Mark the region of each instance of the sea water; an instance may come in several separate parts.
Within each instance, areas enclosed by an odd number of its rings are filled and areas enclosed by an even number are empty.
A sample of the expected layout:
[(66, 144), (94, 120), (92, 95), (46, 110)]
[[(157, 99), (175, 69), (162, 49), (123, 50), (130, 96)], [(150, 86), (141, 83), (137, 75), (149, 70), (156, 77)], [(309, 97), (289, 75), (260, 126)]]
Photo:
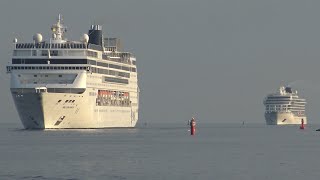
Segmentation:
[(198, 122), (195, 136), (191, 136), (186, 123), (176, 124), (171, 123), (163, 124), (150, 124), (130, 129), (98, 129), (76, 130), (23, 130), (19, 124), (1, 124), (0, 131), (0, 179), (22, 179), (26, 180), (33, 179), (55, 179), (59, 180), (72, 179), (80, 179), (149, 180), (183, 180), (187, 179), (194, 180), (216, 179), (227, 180), (261, 180), (274, 179), (287, 180), (320, 179), (320, 132), (315, 131), (320, 125), (307, 125), (306, 129), (300, 130), (298, 125), (294, 126), (268, 126), (264, 124), (220, 124), (211, 123), (202, 124)]

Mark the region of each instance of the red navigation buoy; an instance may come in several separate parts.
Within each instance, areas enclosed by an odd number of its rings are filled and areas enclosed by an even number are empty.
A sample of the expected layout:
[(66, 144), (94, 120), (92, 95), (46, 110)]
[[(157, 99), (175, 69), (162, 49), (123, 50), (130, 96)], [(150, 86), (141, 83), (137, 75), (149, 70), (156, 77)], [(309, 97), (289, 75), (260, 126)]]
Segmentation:
[(301, 119), (301, 124), (300, 129), (304, 129), (304, 121), (305, 120)]
[(190, 122), (190, 129), (191, 135), (195, 135), (196, 127), (196, 123), (194, 118), (192, 118), (192, 120)]

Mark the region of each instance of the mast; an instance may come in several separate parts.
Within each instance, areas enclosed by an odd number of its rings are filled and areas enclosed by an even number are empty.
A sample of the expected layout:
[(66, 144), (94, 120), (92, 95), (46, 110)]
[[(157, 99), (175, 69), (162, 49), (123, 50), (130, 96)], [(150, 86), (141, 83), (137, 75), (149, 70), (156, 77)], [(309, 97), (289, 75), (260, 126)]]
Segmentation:
[(57, 23), (52, 25), (51, 27), (52, 35), (52, 41), (55, 42), (59, 43), (64, 42), (65, 42), (64, 35), (65, 32), (67, 32), (67, 28), (64, 26), (62, 21), (63, 21), (61, 14), (59, 14), (57, 19)]

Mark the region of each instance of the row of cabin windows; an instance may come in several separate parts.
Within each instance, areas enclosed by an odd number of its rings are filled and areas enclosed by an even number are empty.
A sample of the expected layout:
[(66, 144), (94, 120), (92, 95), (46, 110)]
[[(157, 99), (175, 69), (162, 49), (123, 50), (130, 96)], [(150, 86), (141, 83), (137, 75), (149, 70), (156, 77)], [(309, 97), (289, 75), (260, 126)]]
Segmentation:
[(108, 64), (108, 63), (97, 62), (96, 66), (97, 65), (98, 66), (109, 67)]
[(49, 49), (41, 50), (33, 50), (35, 49), (29, 50), (24, 50), (18, 49), (20, 50), (14, 50), (13, 52), (13, 56), (48, 56), (50, 53), (50, 56), (69, 56), (67, 57), (76, 56), (87, 56), (87, 51), (83, 50), (48, 50)]
[(8, 66), (7, 69), (7, 71), (16, 70), (86, 70), (89, 68), (87, 67), (62, 67), (44, 66), (45, 67), (39, 66), (35, 66), (37, 67), (31, 66)]
[(112, 64), (109, 64), (109, 67), (112, 68), (117, 69), (121, 69), (121, 66)]
[(92, 67), (91, 70), (92, 73), (96, 73), (101, 74), (110, 75), (117, 76), (121, 77), (130, 78), (130, 73), (115, 71), (113, 70), (103, 69)]
[(130, 69), (131, 69), (132, 72), (136, 72), (136, 68), (131, 68), (130, 67), (117, 65), (111, 64), (100, 62), (99, 62), (92, 60), (88, 60), (88, 64), (99, 66), (113, 68), (113, 69), (117, 69), (121, 70), (130, 71)]
[(131, 64), (130, 61), (130, 59), (128, 58), (110, 58), (106, 60), (117, 62), (120, 63)]
[[(88, 70), (91, 68), (87, 67), (63, 67), (43, 66), (45, 67), (39, 66), (34, 67), (32, 66), (8, 66), (7, 69), (8, 73), (9, 72), (12, 70)], [(130, 73), (122, 72), (120, 72), (112, 70), (96, 68), (92, 67), (91, 70), (92, 73), (104, 74), (109, 75), (117, 76), (121, 77), (130, 78)]]
[(123, 79), (111, 77), (105, 77), (105, 81), (108, 82), (118, 83), (123, 84), (129, 84), (129, 83), (128, 79)]
[(87, 64), (87, 59), (12, 59), (12, 64)]
[(106, 67), (128, 71), (136, 72), (136, 68), (129, 68), (131, 67), (117, 65), (100, 62), (94, 61), (95, 60), (79, 59), (12, 59), (12, 64), (89, 64), (99, 66)]
[(17, 49), (28, 49), (33, 48), (50, 49), (48, 48), (57, 49), (86, 49), (87, 47), (87, 45), (86, 44), (72, 43), (17, 43), (16, 46)]
[[(38, 75), (34, 75), (34, 77), (38, 77)], [(58, 77), (62, 77), (62, 75), (58, 75)], [(48, 77), (48, 75), (45, 75), (45, 77)], [(20, 77), (21, 77), (21, 75), (17, 75)], [(39, 76), (42, 77), (42, 75)]]
[[(46, 59), (29, 59), (13, 58), (12, 60), (12, 64), (48, 64), (46, 63), (50, 60)], [(52, 64), (86, 64), (86, 59), (50, 59), (51, 62), (52, 60)], [(31, 52), (20, 51), (16, 51), (16, 50), (13, 52), (14, 56), (20, 55), (18, 56), (23, 56), (30, 55), (30, 52), (32, 53), (32, 56), (37, 56), (37, 51), (35, 50), (29, 51)], [(48, 51), (44, 50), (40, 52), (41, 54), (41, 56), (48, 56), (48, 53), (50, 53), (50, 56), (57, 56), (61, 56), (61, 52), (57, 51), (59, 50), (52, 50)], [(111, 59), (107, 58), (104, 60), (107, 60), (122, 63), (126, 64), (130, 64), (130, 60), (128, 59), (124, 61), (120, 59), (110, 58)], [(89, 51), (88, 52), (88, 56), (97, 58), (98, 55), (97, 52)], [(136, 65), (136, 61), (132, 61), (132, 65)], [(91, 62), (88, 64), (94, 64), (95, 66), (95, 62)], [(119, 68), (115, 67), (113, 67), (117, 69)], [(103, 55), (103, 57), (105, 56), (107, 55)], [(20, 54), (17, 53), (19, 52)], [(113, 65), (116, 66), (118, 65)]]

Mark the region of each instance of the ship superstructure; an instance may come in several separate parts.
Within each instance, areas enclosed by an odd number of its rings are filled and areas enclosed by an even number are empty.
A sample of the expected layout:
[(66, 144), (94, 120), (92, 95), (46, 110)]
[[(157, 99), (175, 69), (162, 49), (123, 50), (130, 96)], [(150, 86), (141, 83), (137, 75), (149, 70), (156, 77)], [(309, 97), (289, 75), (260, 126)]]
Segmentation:
[(14, 47), (12, 60), (7, 67), (7, 71), (11, 76), (11, 91), (16, 108), (23, 125), (27, 129), (66, 128), (97, 128), (120, 127), (134, 127), (138, 121), (139, 93), (136, 62), (136, 58), (131, 53), (120, 51), (119, 39), (113, 38), (104, 38), (102, 34), (102, 26), (98, 25), (92, 25), (88, 33), (83, 35), (80, 41), (70, 41), (65, 38), (66, 29), (62, 22), (60, 14), (55, 25), (51, 26), (52, 36), (48, 41), (44, 41), (41, 34), (38, 33), (33, 36), (33, 42), (29, 43), (21, 43), (14, 39)]
[(306, 125), (307, 123), (307, 119), (305, 111), (306, 100), (304, 98), (300, 98), (297, 91), (295, 91), (290, 87), (285, 87), (281, 86), (277, 93), (270, 94), (264, 99), (265, 111), (265, 119), (267, 124), (269, 125), (273, 125), (296, 124), (301, 124), (302, 120)]

